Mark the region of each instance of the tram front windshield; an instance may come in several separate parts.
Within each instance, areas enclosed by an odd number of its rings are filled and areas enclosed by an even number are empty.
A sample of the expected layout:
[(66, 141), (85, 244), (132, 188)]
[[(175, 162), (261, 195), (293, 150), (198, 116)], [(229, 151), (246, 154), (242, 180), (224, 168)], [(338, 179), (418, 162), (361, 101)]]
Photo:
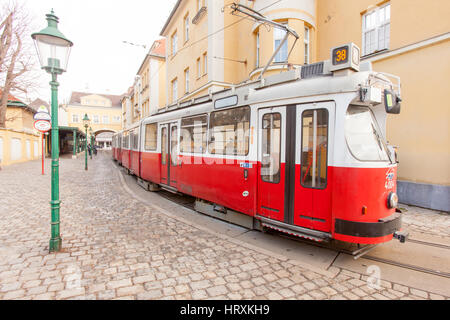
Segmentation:
[(345, 132), (347, 143), (351, 152), (355, 158), (361, 161), (389, 161), (389, 157), (387, 152), (385, 143), (376, 120), (372, 112), (368, 107), (354, 106), (350, 105), (347, 111), (345, 126)]

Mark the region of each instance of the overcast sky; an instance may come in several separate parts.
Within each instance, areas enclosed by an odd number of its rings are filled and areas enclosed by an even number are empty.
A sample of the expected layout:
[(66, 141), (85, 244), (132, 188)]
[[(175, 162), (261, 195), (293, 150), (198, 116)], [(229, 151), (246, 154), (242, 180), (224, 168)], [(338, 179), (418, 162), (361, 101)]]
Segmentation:
[[(59, 77), (60, 86), (59, 91), (59, 103), (68, 100), (72, 91), (85, 91), (99, 93), (120, 95), (125, 92), (133, 83), (134, 78), (141, 64), (153, 41), (160, 38), (159, 34), (177, 0), (60, 0), (16, 0), (20, 3), (24, 3), (33, 17), (37, 26), (36, 32), (46, 27), (45, 15), (53, 8), (60, 20), (59, 29), (64, 35), (74, 43), (69, 60), (68, 69), (66, 73)], [(39, 96), (47, 102), (50, 98), (50, 87), (44, 84)], [(124, 44), (123, 41), (147, 46), (146, 48)], [(50, 75), (44, 75), (44, 79), (50, 80)], [(0, 0), (1, 5), (9, 0)]]

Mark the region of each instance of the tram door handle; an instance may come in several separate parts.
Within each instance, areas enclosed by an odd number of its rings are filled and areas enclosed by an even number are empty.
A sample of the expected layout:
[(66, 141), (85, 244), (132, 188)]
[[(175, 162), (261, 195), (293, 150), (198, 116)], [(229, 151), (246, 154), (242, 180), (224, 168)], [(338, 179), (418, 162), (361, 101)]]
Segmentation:
[(248, 178), (248, 169), (244, 169), (244, 179), (247, 180)]

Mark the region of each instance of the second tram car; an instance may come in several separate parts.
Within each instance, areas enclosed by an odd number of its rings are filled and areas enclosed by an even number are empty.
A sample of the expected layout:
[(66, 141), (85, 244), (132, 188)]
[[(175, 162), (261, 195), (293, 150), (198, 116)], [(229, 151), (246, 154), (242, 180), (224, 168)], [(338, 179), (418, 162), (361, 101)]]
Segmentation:
[(136, 126), (114, 136), (113, 158), (138, 177), (140, 184), (152, 190), (163, 189), (196, 197), (196, 210), (235, 223), (258, 229), (269, 228), (317, 241), (337, 240), (361, 244), (377, 244), (397, 238), (403, 242), (407, 234), (401, 231), (401, 214), (397, 208), (398, 199), (396, 193), (397, 164), (395, 150), (386, 142), (386, 119), (388, 113), (398, 114), (400, 110), (400, 81), (397, 77), (372, 71), (370, 63), (359, 63), (359, 50), (352, 44), (338, 48), (346, 51), (347, 60), (342, 63), (336, 59), (336, 49), (332, 49), (332, 60), (302, 67), (285, 73), (249, 83), (167, 108), (143, 120)]

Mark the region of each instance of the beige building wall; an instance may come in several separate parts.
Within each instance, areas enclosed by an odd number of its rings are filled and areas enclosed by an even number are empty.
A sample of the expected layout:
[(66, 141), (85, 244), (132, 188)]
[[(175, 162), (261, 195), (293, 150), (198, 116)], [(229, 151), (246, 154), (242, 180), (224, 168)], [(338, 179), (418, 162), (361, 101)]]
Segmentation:
[[(39, 159), (41, 155), (41, 136), (39, 132), (33, 128), (34, 121), (32, 112), (24, 108), (8, 106), (6, 116), (6, 128), (0, 128), (0, 166), (4, 166)], [(15, 155), (13, 155), (13, 147), (16, 151), (20, 151)]]
[[(167, 64), (166, 77), (166, 105), (172, 104), (182, 99), (186, 100), (206, 94), (211, 83), (210, 75), (212, 64), (212, 57), (210, 57), (208, 50), (209, 38), (208, 33), (212, 31), (208, 27), (213, 23), (209, 17), (211, 14), (211, 5), (217, 6), (223, 0), (211, 1), (204, 1), (201, 8), (198, 7), (198, 1), (192, 0), (181, 1), (179, 6), (160, 35), (166, 37), (166, 60)], [(185, 24), (186, 18), (189, 18), (189, 37), (187, 38), (185, 34)], [(189, 69), (189, 86), (186, 91), (185, 71)], [(175, 97), (173, 87), (176, 80), (177, 86), (177, 90)], [(174, 50), (174, 42), (175, 34), (177, 39), (176, 44), (177, 50)], [(196, 24), (191, 22), (197, 15)]]
[(389, 115), (387, 123), (387, 138), (390, 143), (399, 147), (399, 157), (400, 161), (398, 174), (400, 200), (405, 202), (442, 210), (449, 211), (450, 184), (450, 109), (447, 101), (445, 88), (450, 76), (450, 19), (450, 2), (438, 0), (421, 1), (417, 0), (400, 0), (382, 1), (360, 0), (322, 0), (317, 2), (318, 14), (318, 36), (317, 54), (318, 60), (328, 59), (331, 47), (354, 41), (361, 49), (363, 45), (362, 23), (364, 15), (377, 7), (390, 4), (390, 39), (388, 49), (363, 57), (362, 60), (371, 61), (375, 70), (400, 76), (402, 85), (402, 110), (400, 115)]
[(85, 114), (87, 114), (90, 120), (90, 126), (94, 132), (103, 131), (112, 131), (117, 132), (122, 130), (122, 108), (113, 106), (111, 100), (100, 95), (94, 95), (88, 94), (81, 98), (81, 103), (76, 105), (72, 104), (68, 104), (66, 107), (68, 118), (68, 124), (70, 127), (79, 128), (83, 133), (85, 130), (83, 120)]

